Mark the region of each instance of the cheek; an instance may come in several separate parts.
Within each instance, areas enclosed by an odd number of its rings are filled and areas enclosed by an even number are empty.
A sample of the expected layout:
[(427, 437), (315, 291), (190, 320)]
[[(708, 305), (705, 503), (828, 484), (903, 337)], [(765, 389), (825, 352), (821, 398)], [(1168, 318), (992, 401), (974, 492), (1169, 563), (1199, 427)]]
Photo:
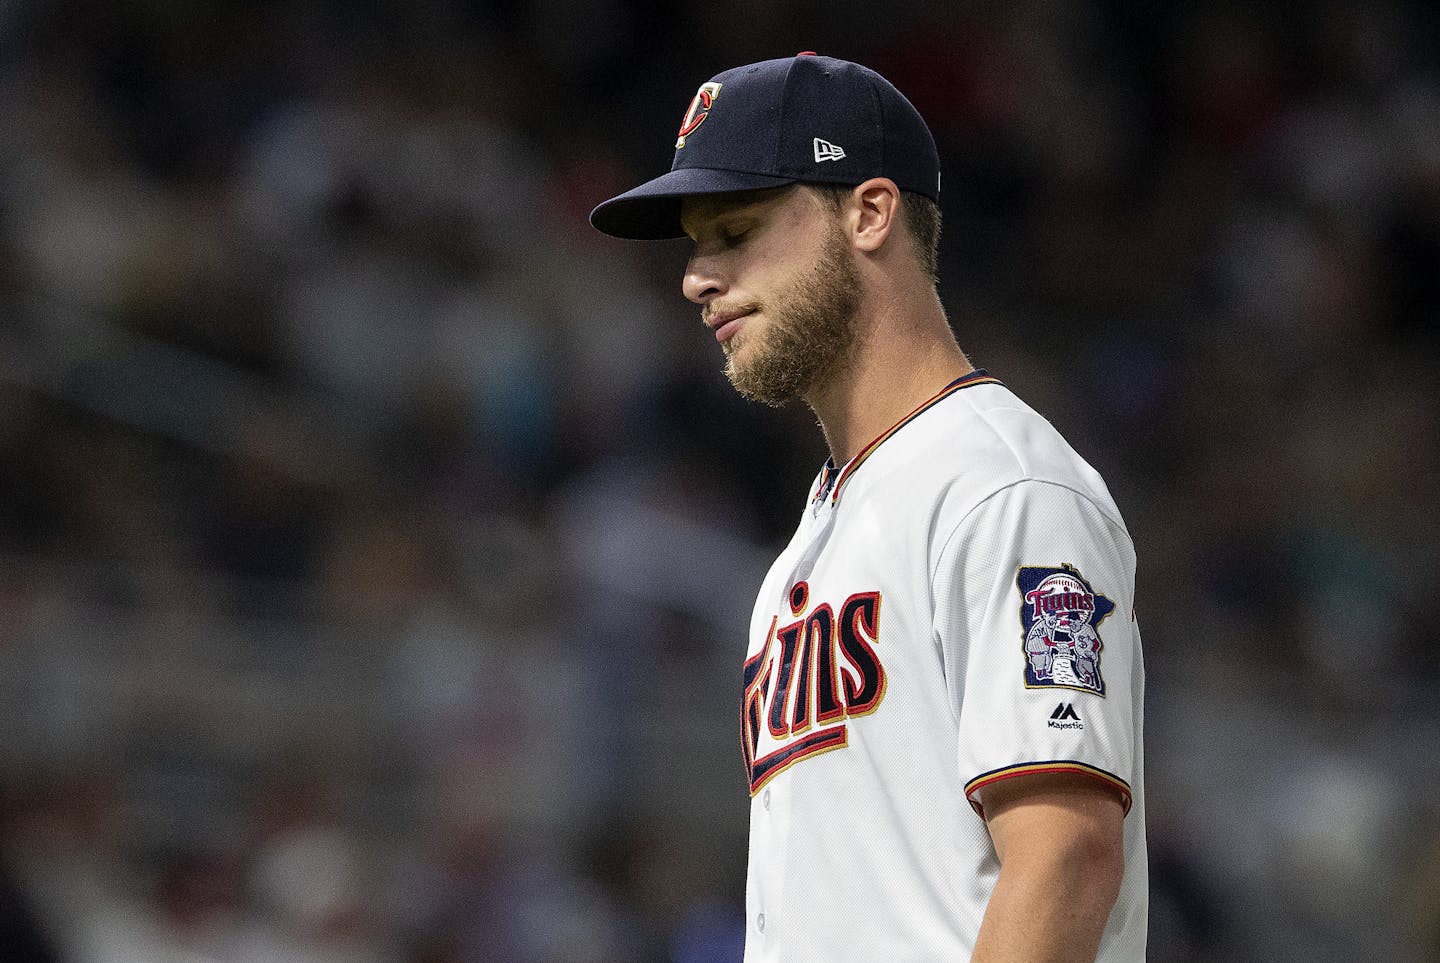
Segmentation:
[(777, 234), (770, 235), (743, 246), (737, 252), (735, 264), (737, 270), (743, 272), (744, 276), (765, 284), (768, 289), (783, 286), (786, 280), (805, 273), (817, 263), (821, 252), (816, 248), (814, 239), (806, 237), (785, 237)]

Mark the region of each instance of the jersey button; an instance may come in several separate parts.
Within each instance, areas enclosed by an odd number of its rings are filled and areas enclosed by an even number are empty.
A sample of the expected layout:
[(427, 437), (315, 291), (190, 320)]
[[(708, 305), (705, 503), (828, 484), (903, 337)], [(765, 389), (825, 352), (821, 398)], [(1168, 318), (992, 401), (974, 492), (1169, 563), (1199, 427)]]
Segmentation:
[(766, 789), (762, 797), (762, 806), (768, 811), (771, 805), (771, 794), (769, 789)]
[(765, 929), (765, 916), (763, 912), (757, 915), (757, 927), (759, 931), (763, 933)]

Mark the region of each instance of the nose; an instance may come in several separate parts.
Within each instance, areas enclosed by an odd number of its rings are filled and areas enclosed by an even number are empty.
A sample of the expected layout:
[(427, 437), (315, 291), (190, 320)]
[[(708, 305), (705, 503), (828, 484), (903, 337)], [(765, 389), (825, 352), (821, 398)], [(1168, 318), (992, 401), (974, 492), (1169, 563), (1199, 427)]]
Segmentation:
[(688, 260), (682, 282), (682, 289), (685, 297), (693, 302), (703, 305), (725, 293), (727, 285), (713, 258), (695, 254)]

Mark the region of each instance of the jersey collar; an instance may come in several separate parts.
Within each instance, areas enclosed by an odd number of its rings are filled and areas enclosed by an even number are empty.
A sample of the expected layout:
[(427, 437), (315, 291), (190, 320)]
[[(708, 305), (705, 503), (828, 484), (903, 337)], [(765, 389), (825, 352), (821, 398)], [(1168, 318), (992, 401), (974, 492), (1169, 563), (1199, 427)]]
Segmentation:
[(834, 464), (833, 457), (826, 460), (819, 483), (811, 501), (820, 501), (828, 496), (832, 502), (838, 501), (841, 488), (877, 448), (897, 432), (927, 410), (947, 397), (962, 389), (981, 384), (1003, 384), (1000, 380), (989, 375), (985, 369), (977, 369), (952, 381), (938, 393), (927, 400), (860, 450), (844, 467), (838, 467)]

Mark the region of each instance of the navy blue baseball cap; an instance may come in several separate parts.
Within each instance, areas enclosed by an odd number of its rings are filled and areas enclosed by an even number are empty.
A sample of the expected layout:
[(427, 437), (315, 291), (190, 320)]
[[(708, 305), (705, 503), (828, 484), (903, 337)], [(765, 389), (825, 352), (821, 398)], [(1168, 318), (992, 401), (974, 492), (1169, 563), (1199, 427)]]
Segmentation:
[(597, 206), (589, 215), (593, 227), (614, 237), (645, 240), (683, 237), (680, 219), (681, 200), (686, 196), (770, 188), (798, 182), (822, 184), (855, 185), (873, 177), (888, 177), (900, 188), (938, 201), (940, 179), (938, 154), (932, 134), (912, 104), (880, 74), (859, 64), (806, 52), (790, 58), (765, 61), (724, 71), (698, 89), (683, 118), (670, 171)]

